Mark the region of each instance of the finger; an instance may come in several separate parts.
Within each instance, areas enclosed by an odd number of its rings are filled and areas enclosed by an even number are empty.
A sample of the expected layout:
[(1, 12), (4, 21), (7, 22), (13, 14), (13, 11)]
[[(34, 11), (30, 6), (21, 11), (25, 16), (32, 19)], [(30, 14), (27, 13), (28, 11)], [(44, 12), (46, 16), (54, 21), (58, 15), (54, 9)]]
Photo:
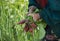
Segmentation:
[(28, 14), (28, 16), (32, 16), (33, 18), (33, 14)]
[(33, 20), (36, 21), (37, 21), (37, 16), (36, 18), (33, 14)]
[(30, 16), (29, 14), (31, 14), (29, 12), (25, 15)]
[(40, 18), (39, 14), (34, 14), (33, 17), (34, 20), (36, 21), (40, 19)]

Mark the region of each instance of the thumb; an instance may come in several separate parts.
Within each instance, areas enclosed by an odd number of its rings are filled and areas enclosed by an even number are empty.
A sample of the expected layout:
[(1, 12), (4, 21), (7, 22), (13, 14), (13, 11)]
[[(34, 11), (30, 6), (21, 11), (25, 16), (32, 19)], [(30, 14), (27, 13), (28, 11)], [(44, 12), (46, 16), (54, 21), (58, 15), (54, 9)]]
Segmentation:
[(28, 16), (32, 16), (32, 18), (34, 14), (28, 14)]

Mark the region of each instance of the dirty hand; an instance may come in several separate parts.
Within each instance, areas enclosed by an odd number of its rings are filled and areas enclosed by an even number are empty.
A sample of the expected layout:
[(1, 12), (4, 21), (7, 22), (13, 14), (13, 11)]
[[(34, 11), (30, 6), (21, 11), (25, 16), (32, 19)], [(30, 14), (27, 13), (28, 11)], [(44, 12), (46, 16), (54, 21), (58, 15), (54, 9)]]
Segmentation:
[(57, 38), (53, 35), (47, 35), (46, 38), (48, 40), (55, 40)]
[(34, 13), (32, 14), (28, 14), (28, 16), (32, 16), (34, 21), (36, 21), (40, 19), (40, 17), (39, 13)]

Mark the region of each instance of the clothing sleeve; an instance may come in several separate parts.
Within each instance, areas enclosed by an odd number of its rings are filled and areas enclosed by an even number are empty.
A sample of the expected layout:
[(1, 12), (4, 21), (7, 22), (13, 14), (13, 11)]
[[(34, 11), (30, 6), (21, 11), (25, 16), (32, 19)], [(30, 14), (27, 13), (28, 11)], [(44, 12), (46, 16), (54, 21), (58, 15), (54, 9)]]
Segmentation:
[(40, 9), (39, 3), (38, 5), (37, 2), (34, 0), (29, 0), (29, 6), (27, 7), (33, 6), (38, 7), (36, 8)]

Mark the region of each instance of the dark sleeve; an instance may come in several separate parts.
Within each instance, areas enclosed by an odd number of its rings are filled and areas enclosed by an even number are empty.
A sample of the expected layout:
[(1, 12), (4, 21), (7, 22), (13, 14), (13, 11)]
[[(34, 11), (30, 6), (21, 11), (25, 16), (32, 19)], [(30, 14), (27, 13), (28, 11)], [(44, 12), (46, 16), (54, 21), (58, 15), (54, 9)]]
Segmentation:
[(29, 0), (29, 6), (27, 7), (34, 6), (40, 9), (39, 3), (38, 5), (37, 2), (34, 0)]

